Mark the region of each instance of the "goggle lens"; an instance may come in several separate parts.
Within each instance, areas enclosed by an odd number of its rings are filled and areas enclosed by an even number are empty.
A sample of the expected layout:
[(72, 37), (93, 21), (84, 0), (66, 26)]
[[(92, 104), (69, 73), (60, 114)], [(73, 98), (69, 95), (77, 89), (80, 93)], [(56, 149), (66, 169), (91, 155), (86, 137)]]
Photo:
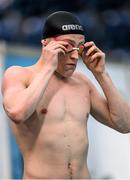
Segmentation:
[(79, 55), (81, 56), (84, 50), (84, 45), (80, 45), (79, 47), (75, 47), (67, 48), (68, 49), (67, 53), (71, 53), (72, 51), (77, 50)]

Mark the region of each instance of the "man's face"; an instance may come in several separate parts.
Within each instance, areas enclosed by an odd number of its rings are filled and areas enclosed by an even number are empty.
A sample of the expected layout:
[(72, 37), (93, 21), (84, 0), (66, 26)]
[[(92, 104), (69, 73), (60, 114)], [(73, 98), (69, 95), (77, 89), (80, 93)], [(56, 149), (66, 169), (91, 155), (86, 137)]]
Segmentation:
[(79, 58), (80, 54), (79, 56), (79, 52), (78, 48), (80, 47), (83, 47), (83, 45), (85, 42), (85, 37), (83, 35), (75, 34), (71, 34), (67, 35), (63, 35), (56, 37), (55, 38), (56, 41), (64, 41), (68, 43), (68, 45), (66, 47), (67, 51), (65, 55), (63, 54), (59, 54), (58, 65), (56, 72), (60, 74), (61, 76), (66, 77), (70, 77), (73, 73), (76, 68), (77, 62)]

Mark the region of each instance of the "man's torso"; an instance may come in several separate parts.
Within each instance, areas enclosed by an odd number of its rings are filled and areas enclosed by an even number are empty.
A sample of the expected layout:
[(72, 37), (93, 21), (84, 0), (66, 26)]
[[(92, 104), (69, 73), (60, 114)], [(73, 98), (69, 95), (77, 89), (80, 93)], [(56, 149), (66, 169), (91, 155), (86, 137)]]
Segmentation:
[[(31, 117), (27, 121), (23, 123), (18, 125), (12, 124), (13, 129), (16, 136), (17, 141), (20, 147), (24, 160), (24, 178), (40, 178), (44, 179), (51, 178), (62, 179), (66, 178), (70, 179), (77, 178), (89, 178), (89, 175), (86, 162), (88, 147), (87, 125), (87, 121), (90, 110), (90, 100), (89, 89), (82, 79), (79, 75), (75, 75), (68, 80), (57, 79), (54, 75), (50, 80), (49, 83), (41, 100), (38, 105), (36, 110)], [(32, 79), (34, 78), (32, 75)]]

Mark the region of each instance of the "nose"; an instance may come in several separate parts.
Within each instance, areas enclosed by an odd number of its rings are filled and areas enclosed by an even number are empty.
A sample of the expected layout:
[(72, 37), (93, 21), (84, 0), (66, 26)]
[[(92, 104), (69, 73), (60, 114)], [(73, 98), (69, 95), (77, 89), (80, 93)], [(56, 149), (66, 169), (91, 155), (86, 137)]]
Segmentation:
[(79, 55), (77, 50), (73, 50), (70, 54), (71, 59), (78, 60), (79, 59)]

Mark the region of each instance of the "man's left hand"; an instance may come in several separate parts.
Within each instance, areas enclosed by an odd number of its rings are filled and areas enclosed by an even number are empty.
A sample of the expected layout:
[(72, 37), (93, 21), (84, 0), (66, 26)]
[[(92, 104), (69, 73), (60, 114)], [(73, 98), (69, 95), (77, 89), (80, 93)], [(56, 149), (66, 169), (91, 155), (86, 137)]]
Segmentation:
[(97, 74), (102, 73), (105, 71), (105, 53), (100, 50), (95, 44), (95, 43), (91, 41), (92, 42), (86, 42), (84, 45), (84, 50), (82, 54), (82, 57), (83, 61), (88, 68), (93, 74)]

